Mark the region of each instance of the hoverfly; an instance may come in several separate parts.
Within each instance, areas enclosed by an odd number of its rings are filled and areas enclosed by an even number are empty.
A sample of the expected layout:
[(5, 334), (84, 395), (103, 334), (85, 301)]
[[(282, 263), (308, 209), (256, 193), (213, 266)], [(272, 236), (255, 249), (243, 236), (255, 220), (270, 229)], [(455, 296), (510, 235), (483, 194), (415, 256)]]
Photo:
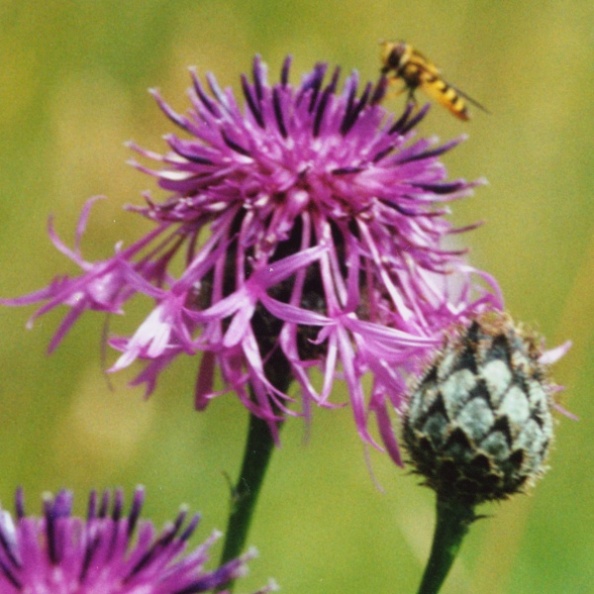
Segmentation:
[(478, 102), (444, 80), (439, 69), (424, 56), (409, 44), (403, 41), (397, 42), (382, 42), (381, 60), (383, 65), (380, 72), (391, 82), (401, 79), (405, 85), (400, 92), (407, 90), (409, 97), (414, 100), (414, 92), (419, 87), (430, 97), (448, 109), (454, 116), (465, 121), (469, 119), (466, 100), (487, 113), (490, 112)]

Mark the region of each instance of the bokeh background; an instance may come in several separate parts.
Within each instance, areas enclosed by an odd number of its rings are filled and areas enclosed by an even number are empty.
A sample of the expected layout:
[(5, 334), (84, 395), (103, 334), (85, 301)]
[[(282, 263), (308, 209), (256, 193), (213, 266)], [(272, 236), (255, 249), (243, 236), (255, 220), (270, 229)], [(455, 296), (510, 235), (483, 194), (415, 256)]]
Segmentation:
[[(0, 295), (14, 296), (42, 287), (52, 276), (75, 268), (51, 247), (46, 234), (46, 218), (53, 212), (59, 233), (69, 242), (84, 199), (102, 193), (110, 198), (95, 207), (84, 247), (89, 259), (111, 253), (116, 240), (132, 241), (147, 228), (139, 218), (121, 211), (124, 203), (140, 203), (140, 193), (153, 182), (124, 164), (129, 155), (122, 142), (131, 139), (156, 150), (164, 149), (161, 135), (173, 129), (145, 90), (155, 85), (178, 110), (186, 109), (187, 65), (215, 72), (222, 85), (238, 89), (238, 75), (249, 69), (252, 56), (259, 52), (275, 74), (287, 52), (294, 55), (293, 81), (320, 59), (359, 71), (364, 80), (377, 77), (379, 39), (403, 38), (415, 44), (445, 70), (446, 78), (488, 106), (491, 116), (475, 110), (471, 123), (461, 123), (436, 106), (419, 130), (446, 140), (466, 132), (470, 139), (445, 158), (452, 177), (488, 177), (490, 184), (454, 207), (453, 219), (460, 224), (486, 219), (487, 225), (465, 236), (473, 264), (495, 274), (502, 286), (510, 312), (540, 329), (553, 346), (571, 337), (575, 346), (556, 368), (556, 380), (568, 387), (563, 403), (581, 420), (560, 417), (550, 472), (531, 495), (480, 510), (490, 516), (473, 527), (443, 593), (594, 593), (594, 442), (593, 438), (594, 338), (594, 123), (594, 4), (589, 0), (546, 2), (344, 0), (275, 2), (263, 0), (146, 0), (0, 1), (0, 11)], [(16, 485), (24, 485), (30, 508), (38, 509), (40, 493), (66, 486), (75, 490), (79, 512), (90, 488), (147, 486), (147, 511), (159, 525), (173, 516), (183, 501), (204, 514), (199, 540), (214, 527), (225, 528), (228, 476), (236, 477), (246, 428), (246, 412), (232, 396), (220, 397), (203, 415), (193, 412), (192, 391), (196, 361), (181, 361), (166, 376), (151, 399), (125, 385), (135, 370), (105, 380), (100, 343), (103, 321), (100, 315), (84, 317), (52, 357), (44, 352), (62, 312), (39, 319), (32, 332), (23, 328), (31, 310), (2, 308), (0, 318), (0, 501), (9, 508)], [(415, 591), (429, 548), (433, 522), (433, 495), (382, 454), (369, 452), (372, 479), (348, 409), (316, 412), (308, 440), (302, 422), (293, 419), (284, 430), (282, 448), (275, 453), (249, 540), (261, 553), (237, 592), (249, 592), (273, 575), (286, 593), (405, 593)]]

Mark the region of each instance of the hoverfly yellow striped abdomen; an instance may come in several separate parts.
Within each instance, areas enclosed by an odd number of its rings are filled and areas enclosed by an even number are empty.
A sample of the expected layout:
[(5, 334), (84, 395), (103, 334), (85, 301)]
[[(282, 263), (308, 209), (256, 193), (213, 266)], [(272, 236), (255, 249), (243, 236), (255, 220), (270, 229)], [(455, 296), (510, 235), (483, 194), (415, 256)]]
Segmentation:
[(423, 91), (430, 97), (448, 109), (454, 115), (460, 119), (466, 121), (470, 119), (468, 112), (466, 101), (461, 96), (457, 90), (451, 86), (444, 80), (440, 78), (435, 78), (434, 80), (428, 79), (422, 87)]

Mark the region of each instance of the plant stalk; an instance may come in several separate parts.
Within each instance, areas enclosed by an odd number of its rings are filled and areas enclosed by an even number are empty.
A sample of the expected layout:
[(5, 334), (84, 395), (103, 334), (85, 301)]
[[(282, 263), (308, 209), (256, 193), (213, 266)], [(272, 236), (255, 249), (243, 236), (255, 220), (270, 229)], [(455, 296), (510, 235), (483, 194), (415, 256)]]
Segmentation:
[[(221, 564), (236, 558), (243, 552), (258, 497), (275, 444), (269, 427), (265, 421), (250, 413), (248, 432), (242, 465), (237, 482), (231, 489), (231, 507), (225, 537), (223, 552), (221, 558)], [(234, 583), (230, 583), (224, 587), (225, 591), (232, 592)]]
[(461, 546), (463, 539), (467, 533), (471, 524), (477, 517), (474, 512), (474, 505), (444, 499), (438, 495), (436, 509), (436, 524), (430, 557), (417, 594), (437, 594), (444, 582)]

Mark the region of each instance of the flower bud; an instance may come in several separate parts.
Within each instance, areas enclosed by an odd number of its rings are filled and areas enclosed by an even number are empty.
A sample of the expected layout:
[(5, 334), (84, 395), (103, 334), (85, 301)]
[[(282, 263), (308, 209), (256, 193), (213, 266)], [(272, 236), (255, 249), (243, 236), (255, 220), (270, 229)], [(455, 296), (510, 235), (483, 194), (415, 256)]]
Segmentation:
[(546, 366), (540, 362), (542, 340), (514, 325), (510, 317), (502, 312), (492, 311), (479, 316), (464, 328), (454, 328), (411, 396), (404, 418), (404, 441), (416, 472), (424, 476), (424, 484), (433, 488), (442, 499), (463, 502), (473, 505), (490, 500), (500, 500), (520, 491), (544, 473), (546, 457), (553, 437), (552, 396), (556, 386), (548, 379)]

